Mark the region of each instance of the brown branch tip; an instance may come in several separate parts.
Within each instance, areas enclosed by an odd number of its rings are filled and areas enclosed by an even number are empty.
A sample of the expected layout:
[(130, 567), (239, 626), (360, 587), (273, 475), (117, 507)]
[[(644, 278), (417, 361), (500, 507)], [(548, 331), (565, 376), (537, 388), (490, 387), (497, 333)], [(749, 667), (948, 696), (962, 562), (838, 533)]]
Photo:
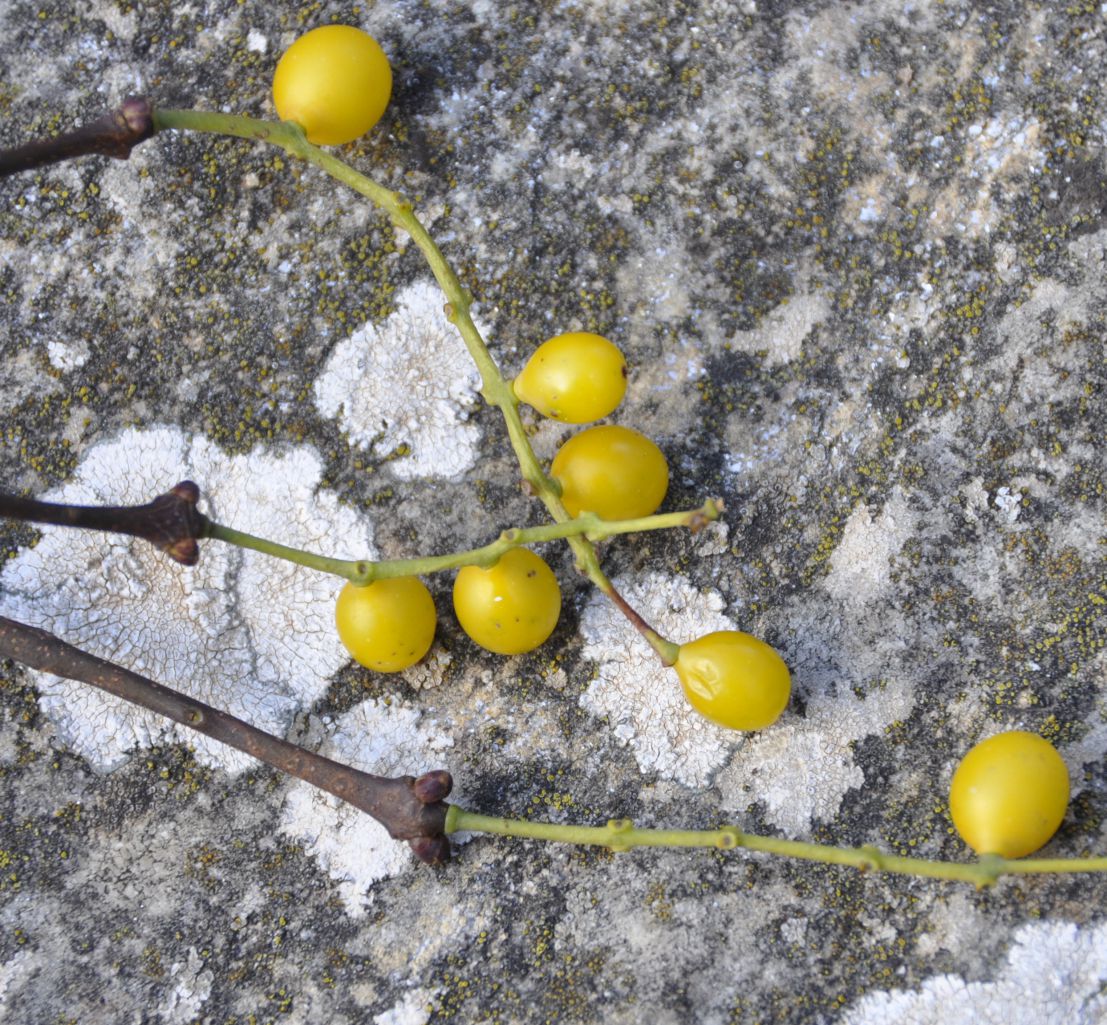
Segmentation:
[(0, 151), (0, 177), (82, 156), (97, 154), (126, 160), (134, 147), (155, 134), (152, 103), (148, 98), (132, 96), (126, 98), (118, 108), (67, 133), (33, 141)]
[(194, 565), (199, 559), (198, 540), (206, 536), (208, 521), (197, 509), (201, 489), (193, 482), (186, 480), (178, 483), (168, 492), (143, 505), (135, 506), (81, 506), (46, 502), (0, 492), (0, 516), (25, 521), (113, 532), (143, 538), (183, 565)]

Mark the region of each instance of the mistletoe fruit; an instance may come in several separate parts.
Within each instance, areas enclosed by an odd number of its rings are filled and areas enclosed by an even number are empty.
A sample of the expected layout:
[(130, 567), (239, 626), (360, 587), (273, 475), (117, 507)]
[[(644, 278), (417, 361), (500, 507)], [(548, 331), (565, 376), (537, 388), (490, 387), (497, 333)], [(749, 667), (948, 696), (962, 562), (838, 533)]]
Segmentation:
[(656, 444), (637, 431), (619, 425), (604, 425), (587, 429), (569, 439), (559, 450), (552, 461), (551, 474), (562, 488), (561, 501), (573, 517), (587, 510), (607, 520), (630, 519), (651, 515), (660, 506), (668, 489), (669, 475), (666, 459)]
[(318, 145), (336, 145), (353, 141), (368, 132), (381, 118), (391, 97), (392, 77), (389, 63), (378, 42), (358, 28), (342, 25), (328, 25), (313, 30), (298, 38), (283, 55), (276, 68), (273, 81), (273, 98), (278, 115), (282, 120), (295, 122), (303, 128), (309, 142)]
[(954, 773), (950, 791), (950, 812), (957, 831), (969, 846), (979, 854), (993, 854), (1008, 858), (1018, 858), (1033, 853), (1049, 841), (1060, 826), (1069, 800), (1069, 776), (1065, 764), (1054, 747), (1038, 735), (1023, 731), (1008, 731), (983, 740), (967, 752)]
[(786, 707), (790, 694), (790, 673), (785, 663), (772, 647), (749, 634), (737, 631), (717, 631), (681, 646), (674, 666), (690, 704), (707, 718), (720, 725), (737, 730), (749, 731), (763, 729), (776, 721)]
[(458, 572), (453, 591), (454, 608), (463, 629), (479, 645), (497, 654), (512, 655), (530, 651), (538, 647), (549, 637), (556, 625), (560, 614), (561, 596), (556, 576), (541, 557), (524, 547), (508, 550), (492, 567), (485, 569), (475, 566), (464, 567)]
[(533, 354), (524, 369), (512, 383), (515, 395), (545, 416), (567, 423), (580, 424), (602, 419), (617, 408), (625, 394), (627, 374), (626, 362), (619, 348), (602, 336), (586, 332), (573, 332), (556, 336), (543, 343)]
[(367, 668), (384, 673), (398, 672), (420, 661), (429, 650), (435, 634), (436, 614), (433, 599), (425, 585), (417, 577), (398, 577), (379, 580), (365, 586), (348, 583), (341, 589), (336, 605), (336, 622), (341, 641), (355, 660)]

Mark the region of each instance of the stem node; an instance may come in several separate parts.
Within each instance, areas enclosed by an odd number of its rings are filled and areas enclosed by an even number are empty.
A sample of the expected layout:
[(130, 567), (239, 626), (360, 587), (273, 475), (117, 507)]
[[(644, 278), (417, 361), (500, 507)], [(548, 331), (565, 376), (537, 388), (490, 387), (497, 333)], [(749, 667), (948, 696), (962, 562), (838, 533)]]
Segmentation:
[(45, 502), (0, 492), (0, 516), (26, 521), (121, 533), (146, 540), (178, 562), (191, 567), (199, 560), (198, 540), (209, 536), (210, 522), (197, 509), (200, 490), (192, 481), (183, 481), (149, 503), (138, 506), (82, 506)]
[(725, 826), (720, 829), (717, 844), (718, 848), (724, 850), (730, 850), (738, 848), (742, 842), (742, 833), (737, 827), (731, 826)]

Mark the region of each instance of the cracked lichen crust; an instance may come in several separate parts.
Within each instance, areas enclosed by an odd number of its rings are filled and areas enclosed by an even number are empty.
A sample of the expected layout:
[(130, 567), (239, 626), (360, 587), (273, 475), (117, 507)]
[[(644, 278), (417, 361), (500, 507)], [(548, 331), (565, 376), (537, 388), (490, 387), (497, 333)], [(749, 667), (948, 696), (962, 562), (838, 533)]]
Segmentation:
[[(211, 541), (203, 542), (200, 562), (194, 567), (177, 566), (145, 542), (90, 532), (45, 527), (38, 543), (19, 552), (0, 572), (0, 607), (6, 615), (46, 629), (77, 646), (195, 696), (270, 732), (283, 733), (294, 713), (322, 695), (329, 676), (347, 660), (334, 631), (333, 606), (338, 584), (332, 577)], [(314, 550), (373, 555), (368, 524), (318, 488), (323, 465), (309, 447), (230, 456), (202, 437), (190, 437), (174, 427), (128, 430), (88, 450), (70, 481), (44, 498), (77, 504), (138, 504), (185, 474), (200, 482), (209, 515), (260, 535), (274, 535)], [(43, 710), (56, 721), (63, 740), (100, 769), (117, 766), (134, 748), (176, 739), (192, 745), (202, 761), (238, 772), (252, 761), (246, 756), (80, 683), (35, 673)]]
[(418, 281), (396, 296), (396, 310), (381, 324), (368, 323), (337, 344), (314, 386), (317, 407), (323, 416), (335, 418), (354, 444), (371, 450), (379, 458), (392, 455), (391, 471), (402, 480), (432, 476), (457, 477), (474, 465), (481, 431), (467, 419), (477, 397), (479, 376), (457, 332), (446, 318), (442, 293), (434, 282)]
[[(336, 883), (350, 914), (363, 915), (372, 899), (368, 889), (376, 882), (402, 872), (415, 863), (409, 847), (395, 842), (380, 823), (348, 804), (305, 783), (297, 782), (288, 791), (281, 814), (280, 830), (292, 838), (302, 842)], [(418, 775), (439, 762), (454, 744), (449, 734), (417, 708), (408, 707), (395, 700), (388, 703), (369, 699), (342, 716), (322, 744), (322, 754), (358, 769), (380, 775)]]
[(1036, 1025), (1059, 1023), (1094, 1025), (1107, 1019), (1107, 925), (1083, 930), (1065, 921), (1027, 925), (1016, 931), (1005, 963), (993, 978), (973, 982), (955, 973), (931, 977), (916, 989), (869, 993), (840, 1018), (840, 1025)]
[(882, 733), (890, 724), (907, 716), (915, 701), (910, 687), (901, 683), (884, 687), (860, 698), (852, 694), (813, 696), (807, 703), (804, 717), (792, 717), (750, 739), (715, 781), (722, 793), (722, 806), (740, 813), (752, 800), (760, 803), (766, 820), (790, 836), (806, 837), (817, 822), (832, 822), (839, 813), (843, 799), (851, 789), (863, 787), (866, 778), (854, 754), (854, 745), (864, 738)]

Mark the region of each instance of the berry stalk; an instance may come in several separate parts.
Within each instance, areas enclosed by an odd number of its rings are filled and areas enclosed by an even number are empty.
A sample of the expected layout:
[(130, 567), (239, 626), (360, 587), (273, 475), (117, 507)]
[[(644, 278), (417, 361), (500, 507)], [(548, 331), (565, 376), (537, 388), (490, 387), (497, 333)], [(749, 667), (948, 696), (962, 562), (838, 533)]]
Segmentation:
[(621, 521), (606, 521), (589, 512), (563, 522), (504, 530), (496, 540), (478, 548), (440, 555), (378, 561), (338, 559), (320, 555), (252, 535), (210, 520), (205, 520), (202, 536), (219, 540), (342, 577), (359, 586), (367, 585), (377, 580), (425, 575), (466, 566), (492, 567), (509, 549), (561, 539), (572, 539), (584, 536), (597, 540), (616, 535), (682, 527), (694, 530), (718, 518), (721, 502), (709, 500), (700, 509), (662, 514)]
[[(558, 485), (544, 472), (528, 440), (518, 410), (518, 400), (509, 382), (502, 376), (470, 314), (471, 297), (424, 226), (415, 215), (410, 202), (308, 142), (302, 128), (293, 122), (269, 122), (238, 115), (174, 109), (157, 109), (152, 113), (156, 130), (179, 129), (264, 141), (281, 147), (288, 155), (304, 159), (365, 197), (388, 215), (394, 225), (407, 233), (421, 251), (446, 298), (446, 314), (460, 334), (483, 380), (481, 392), (486, 401), (500, 410), (523, 476), (556, 523), (566, 523), (572, 518), (562, 502)], [(578, 568), (625, 613), (630, 609), (602, 569), (595, 547), (586, 537), (573, 534), (565, 538), (574, 552)], [(666, 665), (674, 663), (678, 646), (662, 637), (636, 613), (628, 617)]]
[(714, 830), (672, 830), (635, 827), (630, 819), (609, 820), (605, 826), (595, 827), (493, 817), (450, 806), (446, 814), (445, 833), (466, 831), (607, 848), (618, 853), (641, 847), (711, 848), (723, 850), (743, 849), (809, 861), (850, 866), (862, 871), (874, 871), (973, 883), (978, 889), (992, 885), (1003, 875), (1090, 873), (1107, 871), (1107, 857), (1038, 859), (1013, 860), (987, 855), (972, 864), (894, 855), (870, 846), (851, 848), (746, 833), (730, 825)]

